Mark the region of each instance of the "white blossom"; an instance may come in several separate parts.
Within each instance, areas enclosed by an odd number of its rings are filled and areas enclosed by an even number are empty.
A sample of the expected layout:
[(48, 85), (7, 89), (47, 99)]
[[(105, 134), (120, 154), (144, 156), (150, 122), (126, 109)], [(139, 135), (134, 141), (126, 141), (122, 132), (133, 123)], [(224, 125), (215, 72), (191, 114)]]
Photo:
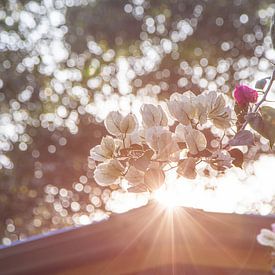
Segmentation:
[(232, 111), (226, 104), (224, 96), (221, 94), (217, 94), (217, 93), (213, 91), (208, 93), (204, 93), (199, 97), (201, 105), (204, 105), (206, 108), (207, 117), (212, 120), (213, 123), (216, 127), (224, 129), (228, 128), (231, 126), (232, 116)]
[(90, 155), (93, 160), (101, 162), (114, 157), (115, 149), (116, 151), (116, 146), (113, 138), (109, 136), (107, 136), (102, 138), (101, 144), (94, 147), (90, 150)]
[(190, 153), (195, 155), (199, 153), (201, 151), (205, 150), (207, 146), (207, 141), (204, 135), (201, 131), (194, 129), (190, 126), (185, 126), (181, 124), (179, 124), (176, 128), (176, 133), (177, 137), (181, 139), (182, 141), (186, 142), (188, 148)]
[(118, 135), (124, 134), (124, 135), (133, 133), (136, 129), (138, 125), (136, 117), (132, 114), (128, 114), (125, 118), (117, 111), (111, 111), (106, 118), (104, 123), (106, 128), (109, 133), (115, 136), (120, 136)]
[(156, 158), (159, 160), (169, 160), (170, 156), (172, 157), (174, 153), (175, 153), (180, 150), (177, 144), (176, 140), (170, 131), (161, 127), (151, 127), (146, 133), (145, 139), (148, 143), (152, 149), (156, 150)]
[(144, 104), (141, 108), (140, 112), (141, 110), (142, 119), (144, 127), (151, 128), (149, 127), (160, 126), (167, 126), (168, 124), (168, 120), (166, 115), (161, 106), (158, 105), (157, 107), (151, 104)]
[(110, 161), (99, 164), (96, 168), (94, 172), (94, 177), (97, 183), (102, 186), (107, 186), (109, 185), (118, 183), (118, 180), (123, 173), (125, 169), (119, 161), (115, 159), (110, 160)]
[(125, 176), (125, 179), (133, 186), (141, 184), (145, 183), (144, 182), (144, 177), (145, 173), (137, 169), (133, 166), (131, 166), (127, 172)]

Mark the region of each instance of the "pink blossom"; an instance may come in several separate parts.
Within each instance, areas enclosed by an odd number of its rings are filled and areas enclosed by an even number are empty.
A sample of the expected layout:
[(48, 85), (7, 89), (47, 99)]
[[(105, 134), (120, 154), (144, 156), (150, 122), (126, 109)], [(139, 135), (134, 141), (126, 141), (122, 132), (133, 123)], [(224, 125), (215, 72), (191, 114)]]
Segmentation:
[(271, 226), (273, 232), (275, 233), (275, 224), (274, 222)]
[(237, 85), (234, 91), (234, 97), (237, 102), (239, 106), (244, 107), (248, 105), (250, 103), (256, 103), (258, 98), (258, 94), (257, 91), (245, 85)]

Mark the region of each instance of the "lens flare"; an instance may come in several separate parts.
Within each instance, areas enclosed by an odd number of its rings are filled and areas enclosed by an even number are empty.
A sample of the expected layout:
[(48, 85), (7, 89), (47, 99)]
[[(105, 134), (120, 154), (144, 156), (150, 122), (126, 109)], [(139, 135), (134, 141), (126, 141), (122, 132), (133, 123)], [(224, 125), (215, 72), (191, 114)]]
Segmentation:
[(153, 199), (160, 203), (161, 205), (170, 210), (172, 210), (181, 204), (180, 203), (179, 201), (178, 201), (176, 193), (172, 190), (169, 190), (164, 187), (166, 186), (163, 186), (157, 190), (153, 193)]

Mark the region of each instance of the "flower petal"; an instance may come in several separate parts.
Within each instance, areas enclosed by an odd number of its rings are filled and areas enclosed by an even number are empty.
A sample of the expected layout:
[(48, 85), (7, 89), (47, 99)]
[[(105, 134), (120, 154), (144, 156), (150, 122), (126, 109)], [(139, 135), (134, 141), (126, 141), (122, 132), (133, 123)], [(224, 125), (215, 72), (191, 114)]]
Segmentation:
[(109, 113), (104, 122), (106, 128), (109, 133), (115, 136), (121, 135), (120, 124), (123, 118), (121, 114), (117, 111), (113, 111)]
[(94, 173), (94, 178), (97, 183), (102, 186), (106, 186), (117, 183), (117, 181), (122, 174), (124, 170), (124, 168), (119, 161), (118, 161), (114, 159), (108, 162), (99, 164), (95, 170)]
[(129, 134), (133, 133), (136, 129), (138, 124), (135, 116), (131, 114), (128, 114), (127, 116), (122, 119), (119, 126), (120, 132), (120, 133), (125, 134)]

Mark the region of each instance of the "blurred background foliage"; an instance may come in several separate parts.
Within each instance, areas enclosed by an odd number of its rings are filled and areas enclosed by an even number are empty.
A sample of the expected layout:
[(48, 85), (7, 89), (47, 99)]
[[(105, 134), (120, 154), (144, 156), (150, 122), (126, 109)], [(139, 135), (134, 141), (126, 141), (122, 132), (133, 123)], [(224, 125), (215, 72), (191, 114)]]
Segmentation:
[[(104, 205), (110, 195), (111, 189), (95, 186), (87, 159), (91, 147), (97, 144), (105, 133), (101, 123), (109, 111), (119, 109), (123, 114), (136, 109), (144, 102), (164, 99), (174, 92), (191, 90), (197, 94), (206, 89), (231, 94), (236, 83), (251, 83), (259, 76), (268, 76), (273, 69), (268, 59), (275, 61), (268, 30), (275, 6), (272, 0), (153, 0), (133, 0), (129, 1), (95, 0), (0, 0), (0, 227), (0, 239), (5, 245), (27, 236), (71, 225), (85, 224), (104, 217)], [(262, 143), (261, 151), (267, 151), (268, 143)]]

